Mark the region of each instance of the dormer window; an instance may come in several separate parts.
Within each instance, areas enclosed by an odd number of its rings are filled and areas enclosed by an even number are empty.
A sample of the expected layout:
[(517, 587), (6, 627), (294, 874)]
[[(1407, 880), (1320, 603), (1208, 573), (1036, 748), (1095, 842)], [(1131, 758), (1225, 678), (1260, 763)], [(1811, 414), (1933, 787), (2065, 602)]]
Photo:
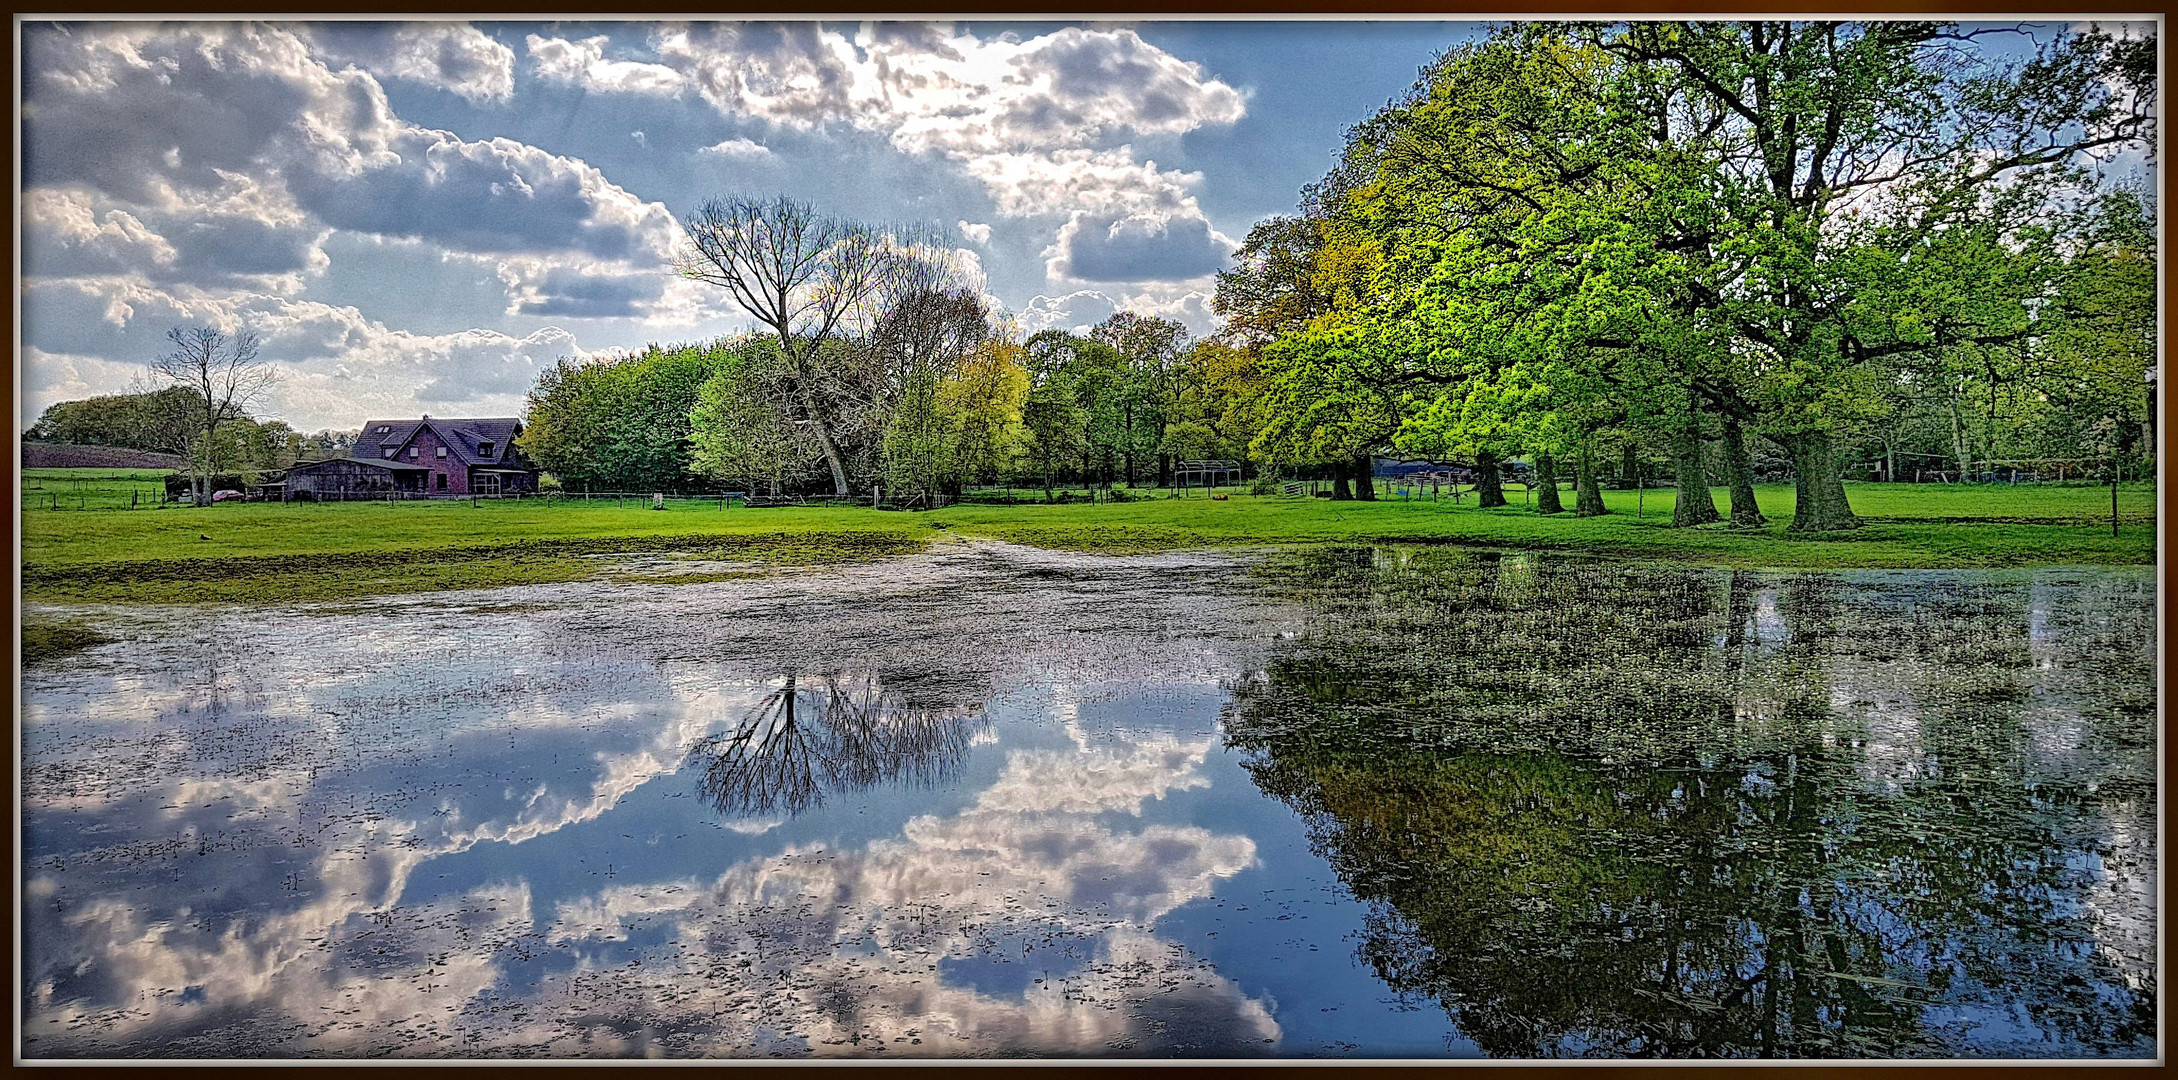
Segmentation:
[(389, 447), (382, 450), (382, 457), (386, 459), (390, 459), (394, 458), (397, 452), (396, 448)]
[(486, 458), (493, 457), (495, 450), (495, 443), (488, 441), (483, 441), (478, 444), (478, 450), (479, 456)]
[(382, 435), (387, 434), (390, 430), (389, 426), (383, 426), (383, 425), (376, 428), (376, 433)]

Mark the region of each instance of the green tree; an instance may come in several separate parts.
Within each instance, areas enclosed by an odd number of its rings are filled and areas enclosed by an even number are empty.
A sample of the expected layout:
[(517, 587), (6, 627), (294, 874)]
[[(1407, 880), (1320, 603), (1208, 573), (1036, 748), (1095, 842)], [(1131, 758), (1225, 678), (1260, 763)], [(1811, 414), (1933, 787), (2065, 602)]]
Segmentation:
[(1030, 391), (1030, 376), (1024, 364), (1026, 349), (1019, 345), (992, 339), (979, 345), (939, 388), (939, 409), (956, 420), (957, 435), (952, 457), (961, 478), (992, 484), (1024, 450), (1028, 436), (1023, 427), (1023, 414)]
[(724, 342), (707, 345), (648, 346), (642, 351), (621, 356), (580, 360), (564, 357), (542, 375), (529, 396), (526, 423), (518, 442), (523, 452), (567, 486), (609, 490), (658, 491), (680, 488), (692, 476), (692, 413), (699, 401), (700, 391), (731, 350)]
[(775, 342), (767, 337), (721, 343), (719, 365), (701, 386), (690, 414), (691, 470), (723, 484), (739, 484), (742, 490), (753, 492), (764, 482), (778, 492), (788, 478), (797, 476), (820, 454), (812, 439), (786, 417), (792, 414), (778, 403), (794, 394)]

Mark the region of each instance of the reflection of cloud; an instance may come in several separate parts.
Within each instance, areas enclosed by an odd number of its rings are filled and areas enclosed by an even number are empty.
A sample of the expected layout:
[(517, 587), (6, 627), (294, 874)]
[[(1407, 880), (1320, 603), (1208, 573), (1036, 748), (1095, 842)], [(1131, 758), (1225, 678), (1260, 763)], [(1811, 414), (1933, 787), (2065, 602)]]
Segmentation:
[[(25, 902), (26, 1053), (202, 1056), (672, 1053), (863, 1052), (882, 1028), (888, 1052), (977, 1053), (998, 1045), (1065, 1052), (1247, 1050), (1278, 1034), (1264, 1009), (1183, 949), (1152, 937), (1153, 922), (1254, 861), (1248, 838), (1138, 818), (1156, 799), (1201, 788), (1211, 734), (1135, 736), (1101, 728), (1093, 702), (1116, 687), (1215, 694), (1233, 601), (1182, 599), (1172, 580), (1199, 582), (1230, 564), (1201, 555), (1112, 560), (990, 545), (775, 581), (761, 594), (696, 586), (633, 598), (582, 585), (546, 593), (581, 604), (500, 614), (507, 594), (363, 601), (350, 613), (99, 612), (128, 630), (94, 667), (44, 670), (25, 686)], [(651, 780), (680, 768), (686, 749), (775, 690), (705, 657), (759, 657), (773, 671), (813, 657), (879, 651), (926, 676), (900, 685), (911, 702), (984, 698), (1003, 680), (1009, 716), (1041, 716), (1053, 687), (1073, 752), (1018, 748), (964, 810), (920, 816), (858, 851), (796, 846), (681, 880), (641, 882), (625, 862), (606, 889), (550, 874), (435, 894), (443, 873), (536, 865), (538, 847), (611, 841), (612, 811)], [(418, 620), (453, 623), (496, 648), (477, 664), (414, 665)], [(753, 850), (780, 820), (770, 817), (715, 836)], [(1049, 982), (987, 978), (962, 964), (1019, 972), (1051, 957)], [(133, 890), (171, 868), (205, 876), (177, 889)], [(630, 814), (639, 819), (688, 785), (652, 785)], [(1067, 580), (1021, 575), (1022, 562), (1069, 567)], [(662, 641), (653, 627), (680, 618), (688, 633)]]
[[(661, 929), (680, 945), (681, 975), (707, 963), (703, 979), (664, 977), (646, 962), (644, 986), (617, 986), (592, 1012), (643, 1016), (671, 1028), (675, 1017), (715, 1017), (731, 1041), (753, 1042), (760, 1027), (800, 1033), (818, 1055), (869, 1054), (878, 1045), (912, 1054), (1097, 1051), (1253, 1053), (1274, 1044), (1280, 1032), (1266, 1008), (1178, 947), (1159, 941), (1144, 928), (1254, 862), (1253, 841), (1193, 827), (1154, 825), (1126, 833), (1085, 819), (1208, 782), (1194, 773), (1210, 744), (1167, 741), (1127, 751), (1018, 752), (976, 805), (951, 817), (915, 817), (897, 839), (878, 840), (859, 852), (804, 845), (735, 866), (709, 884), (690, 879), (613, 887), (558, 907), (547, 935), (574, 944), (627, 940), (634, 925)], [(949, 984), (942, 961), (985, 954), (998, 942), (1018, 943), (1020, 963), (1046, 975), (1012, 995)], [(1172, 1024), (1144, 1028), (1138, 1016), (1160, 1000), (1171, 1006)], [(1108, 800), (1093, 796), (1100, 784), (1117, 780), (1119, 790)]]
[(977, 808), (999, 813), (1038, 810), (1072, 813), (1124, 812), (1138, 815), (1144, 799), (1161, 798), (1167, 790), (1184, 790), (1208, 786), (1209, 780), (1196, 773), (1208, 748), (1208, 742), (1185, 744), (1168, 737), (1153, 737), (1125, 748), (1123, 752), (1099, 754), (1085, 764), (1079, 754), (1060, 751), (1024, 751), (1013, 754), (1005, 774), (979, 797)]

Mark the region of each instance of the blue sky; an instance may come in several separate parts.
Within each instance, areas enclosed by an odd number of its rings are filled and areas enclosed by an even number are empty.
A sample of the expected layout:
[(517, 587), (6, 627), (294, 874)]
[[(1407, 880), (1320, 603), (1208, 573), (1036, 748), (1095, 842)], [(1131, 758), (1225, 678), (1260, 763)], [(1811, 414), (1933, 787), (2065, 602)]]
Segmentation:
[(51, 402), (136, 388), (170, 327), (193, 322), (256, 330), (284, 378), (258, 412), (307, 430), (354, 426), (375, 415), (516, 415), (538, 372), (559, 358), (711, 337), (746, 325), (722, 293), (672, 274), (678, 218), (710, 196), (790, 193), (836, 215), (943, 226), (1024, 330), (1093, 324), (1122, 306), (1210, 331), (1211, 276), (1257, 220), (1287, 211), (1332, 162), (1345, 128), (1406, 88), (1433, 54), (1479, 30), (1473, 23), (1391, 22), (1019, 24), (95, 23), (23, 25), (25, 146), (22, 413), (26, 424)]
[(992, 298), (1024, 331), (1094, 324), (1122, 307), (1210, 331), (1213, 275), (1256, 221), (1294, 209), (1300, 189), (1330, 167), (1346, 129), (1410, 86), (1421, 64), (1483, 28), (1458, 22), (846, 23), (238, 23), (24, 23), (21, 414), (26, 425), (52, 402), (140, 388), (171, 327), (193, 323), (256, 331), (283, 379), (255, 412), (312, 431), (390, 415), (517, 415), (539, 372), (561, 358), (711, 338), (747, 325), (722, 291), (674, 275), (681, 217), (711, 196), (792, 194), (831, 214), (946, 229)]

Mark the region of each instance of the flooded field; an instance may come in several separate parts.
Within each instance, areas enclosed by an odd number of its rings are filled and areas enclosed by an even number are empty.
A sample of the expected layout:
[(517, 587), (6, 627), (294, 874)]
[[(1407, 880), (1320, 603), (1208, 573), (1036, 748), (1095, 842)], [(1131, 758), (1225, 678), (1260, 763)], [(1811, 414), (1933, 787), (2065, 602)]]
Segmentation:
[(22, 1053), (27, 1057), (1589, 1056), (2148, 1057), (2156, 1053), (2154, 581), (2150, 570), (1773, 574), (1440, 549), (1338, 548), (1249, 555), (1073, 556), (979, 541), (880, 562), (670, 585), (591, 582), (285, 609), (87, 609), (76, 616), (119, 641), (26, 671), (22, 694)]

